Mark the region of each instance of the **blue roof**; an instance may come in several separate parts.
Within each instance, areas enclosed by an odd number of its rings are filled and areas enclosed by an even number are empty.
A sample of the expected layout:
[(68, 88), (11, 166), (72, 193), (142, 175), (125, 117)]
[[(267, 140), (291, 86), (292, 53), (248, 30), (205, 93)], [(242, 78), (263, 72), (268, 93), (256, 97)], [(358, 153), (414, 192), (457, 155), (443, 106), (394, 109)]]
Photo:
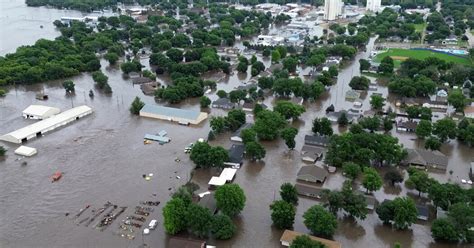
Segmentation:
[(185, 119), (195, 120), (199, 117), (200, 113), (199, 111), (188, 110), (176, 108), (153, 105), (147, 104), (141, 109), (140, 113), (141, 112), (146, 112), (154, 114), (167, 116), (170, 117), (175, 117)]

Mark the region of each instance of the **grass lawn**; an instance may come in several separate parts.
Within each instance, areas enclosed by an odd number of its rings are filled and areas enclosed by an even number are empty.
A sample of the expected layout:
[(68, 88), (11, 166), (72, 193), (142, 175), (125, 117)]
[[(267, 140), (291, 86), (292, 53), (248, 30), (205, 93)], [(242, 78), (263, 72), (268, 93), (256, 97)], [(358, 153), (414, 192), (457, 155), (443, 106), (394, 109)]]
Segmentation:
[(379, 63), (383, 58), (387, 56), (391, 56), (394, 60), (395, 67), (399, 67), (402, 61), (408, 58), (423, 59), (430, 57), (435, 57), (444, 60), (448, 62), (452, 62), (467, 65), (472, 65), (470, 60), (466, 56), (466, 58), (459, 57), (441, 53), (434, 52), (426, 50), (421, 50), (399, 49), (389, 49), (387, 52), (381, 53), (377, 55), (374, 59), (375, 62)]
[(418, 32), (422, 32), (427, 25), (426, 23), (421, 23), (423, 24), (414, 24), (415, 28), (415, 31)]

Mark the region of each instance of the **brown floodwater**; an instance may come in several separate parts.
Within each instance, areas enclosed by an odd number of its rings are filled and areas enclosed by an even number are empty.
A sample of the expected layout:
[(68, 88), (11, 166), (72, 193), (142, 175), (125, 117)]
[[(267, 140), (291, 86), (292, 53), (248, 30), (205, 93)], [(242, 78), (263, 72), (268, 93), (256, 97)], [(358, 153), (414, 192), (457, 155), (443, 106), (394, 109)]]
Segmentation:
[[(128, 109), (134, 97), (139, 95), (145, 103), (155, 104), (154, 97), (144, 96), (137, 85), (133, 86), (130, 80), (124, 78), (118, 68), (110, 67), (102, 60), (103, 70), (107, 75), (114, 94), (107, 96), (94, 89), (91, 75), (85, 74), (72, 78), (76, 85), (76, 95), (71, 97), (66, 96), (60, 81), (34, 85), (12, 87), (6, 97), (0, 99), (0, 135), (34, 122), (21, 118), (21, 111), (31, 104), (43, 104), (64, 109), (84, 104), (93, 107), (94, 113), (76, 122), (47, 134), (43, 137), (29, 141), (27, 145), (38, 149), (38, 154), (30, 158), (21, 158), (12, 152), (18, 145), (4, 144), (9, 150), (6, 157), (0, 161), (0, 247), (137, 247), (143, 242), (152, 247), (166, 247), (168, 238), (163, 229), (161, 211), (164, 204), (178, 187), (191, 180), (200, 186), (199, 192), (205, 192), (209, 178), (217, 171), (201, 169), (194, 171), (192, 178), (193, 164), (182, 148), (200, 138), (206, 138), (209, 130), (209, 120), (198, 126), (185, 127), (173, 123), (131, 116)], [(289, 151), (283, 141), (263, 142), (267, 152), (266, 158), (259, 162), (246, 161), (234, 179), (245, 191), (247, 198), (246, 207), (235, 220), (239, 231), (230, 241), (209, 241), (219, 247), (280, 247), (279, 241), (282, 231), (272, 228), (269, 207), (272, 201), (279, 198), (278, 191), (283, 182), (295, 182), (297, 172), (302, 164), (299, 152), (303, 144), (304, 135), (311, 133), (312, 120), (316, 117), (324, 116), (326, 107), (333, 103), (337, 110), (350, 108), (353, 104), (344, 100), (351, 76), (358, 75), (358, 59), (369, 56), (373, 40), (365, 53), (360, 54), (340, 72), (338, 83), (318, 101), (304, 104), (307, 110), (293, 125), (299, 128), (296, 150)], [(428, 247), (437, 248), (454, 246), (435, 243), (430, 235), (430, 222), (418, 222), (406, 231), (397, 231), (381, 223), (375, 213), (369, 213), (366, 220), (356, 222), (339, 215), (339, 227), (334, 238), (346, 247), (390, 247), (397, 241), (404, 247)], [(115, 235), (123, 218), (133, 212), (134, 207), (142, 200), (156, 200), (162, 202), (147, 220), (157, 219), (160, 225), (149, 235), (143, 236), (135, 231), (136, 238), (131, 241)], [(88, 203), (93, 210), (99, 208), (107, 201), (129, 208), (102, 233), (91, 226), (77, 225), (66, 213), (74, 215)], [(453, 169), (453, 175), (429, 173), (440, 180), (456, 182), (467, 177), (469, 163), (473, 156), (472, 150), (453, 140), (441, 148), (450, 158), (448, 171)], [(320, 202), (307, 198), (300, 198), (294, 227), (296, 231), (308, 232), (303, 223), (302, 215), (309, 207)], [(147, 133), (156, 133), (161, 130), (166, 130), (173, 141), (165, 145), (143, 145), (143, 136)], [(374, 194), (378, 200), (414, 193), (401, 186), (395, 188), (386, 185)], [(251, 76), (236, 73), (218, 84), (218, 89), (231, 90)], [(413, 134), (402, 134), (392, 131), (406, 147), (423, 147)], [(324, 186), (333, 189), (340, 188), (345, 178), (339, 173), (331, 174)], [(220, 136), (210, 144), (230, 147), (229, 132)], [(176, 106), (189, 109), (199, 109), (199, 100), (191, 99)], [(57, 169), (65, 173), (59, 182), (51, 183), (50, 177)], [(49, 95), (49, 101), (42, 102), (35, 99), (35, 94), (41, 91)], [(211, 115), (224, 115), (226, 111), (211, 109)], [(142, 174), (154, 173), (150, 181), (143, 180)], [(39, 8), (52, 16), (58, 10)], [(38, 9), (27, 8), (22, 5), (21, 10), (27, 9), (28, 16)], [(96, 92), (92, 100), (87, 94), (91, 88)], [(80, 219), (92, 215), (91, 210), (86, 210)], [(385, 95), (389, 94), (384, 86), (377, 91)], [(363, 109), (369, 109), (367, 96), (363, 103)], [(270, 104), (275, 100), (270, 96), (264, 102)], [(208, 96), (216, 100), (215, 91)], [(248, 122), (254, 118), (248, 115)], [(147, 65), (146, 58), (141, 61)]]

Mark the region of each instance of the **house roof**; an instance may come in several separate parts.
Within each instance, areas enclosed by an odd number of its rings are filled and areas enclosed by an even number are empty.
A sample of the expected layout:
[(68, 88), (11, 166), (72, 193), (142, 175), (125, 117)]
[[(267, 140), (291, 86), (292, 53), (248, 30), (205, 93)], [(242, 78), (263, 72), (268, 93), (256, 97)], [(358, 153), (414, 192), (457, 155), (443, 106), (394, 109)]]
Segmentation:
[(221, 186), (225, 184), (226, 182), (226, 180), (224, 178), (213, 176), (208, 183), (210, 185), (217, 186)]
[(245, 146), (241, 144), (233, 144), (229, 150), (229, 162), (234, 163), (241, 163), (243, 159), (243, 155), (245, 150)]
[(470, 114), (474, 113), (474, 106), (466, 106), (464, 109), (464, 113), (466, 114)]
[(409, 129), (413, 129), (413, 130), (417, 128), (418, 123), (410, 120), (411, 121), (402, 121), (397, 123), (397, 127), (400, 127)]
[(148, 104), (147, 104), (139, 111), (153, 114), (179, 118), (185, 119), (194, 120), (198, 119), (200, 112), (198, 111), (181, 109), (177, 108), (167, 107)]
[(202, 240), (186, 239), (184, 238), (172, 237), (169, 239), (168, 246), (168, 247), (177, 248), (205, 248), (206, 246), (206, 242)]
[(318, 187), (316, 187), (303, 184), (297, 183), (296, 182), (295, 187), (296, 189), (298, 194), (304, 195), (309, 194), (315, 195), (319, 195), (322, 193), (323, 189), (324, 188)]
[[(291, 244), (292, 241), (297, 237), (306, 234), (289, 230), (285, 230), (280, 239), (281, 242), (286, 242)], [(324, 247), (331, 248), (341, 248), (342, 246), (339, 242), (321, 238), (313, 236), (307, 235), (311, 238), (310, 239), (320, 242), (326, 246)]]
[(234, 133), (232, 136), (236, 137), (240, 137), (241, 135), (242, 130), (247, 129), (249, 129), (253, 127), (253, 124), (251, 123), (246, 123), (243, 125), (236, 131)]
[(344, 113), (345, 113), (347, 118), (349, 121), (353, 121), (353, 120), (358, 118), (362, 115), (358, 114), (356, 114), (349, 112), (345, 110), (341, 110), (343, 111), (337, 111), (328, 113), (327, 116), (330, 117), (334, 117), (329, 119), (333, 119), (337, 121), (337, 119)]
[(25, 146), (21, 146), (15, 150), (14, 153), (23, 156), (32, 156), (36, 154), (37, 152), (38, 151), (34, 148)]
[(145, 95), (153, 95), (155, 92), (158, 86), (157, 83), (153, 82), (149, 83), (144, 83), (140, 85), (140, 87), (142, 91)]
[(219, 177), (220, 177), (226, 180), (227, 181), (232, 181), (237, 171), (237, 169), (231, 168), (224, 168)]
[(305, 135), (305, 144), (308, 145), (320, 145), (325, 146), (329, 144), (330, 140), (331, 139), (327, 136), (315, 135)]
[(60, 109), (58, 108), (41, 105), (31, 105), (21, 112), (24, 114), (38, 116), (43, 116), (47, 114), (51, 115), (58, 114), (60, 113)]
[(301, 150), (301, 155), (307, 156), (312, 155), (319, 155), (325, 152), (326, 150), (325, 148), (317, 146), (305, 145), (304, 144)]
[(235, 106), (235, 104), (231, 102), (228, 98), (220, 98), (212, 102), (212, 106), (221, 107), (227, 107), (231, 108)]
[(297, 177), (302, 177), (300, 176), (308, 175), (314, 177), (319, 181), (324, 181), (325, 179), (328, 175), (329, 174), (327, 170), (319, 166), (313, 165), (309, 165), (305, 166), (302, 166), (297, 175)]
[(429, 215), (429, 210), (428, 206), (424, 205), (416, 205), (418, 216), (428, 217)]
[(367, 205), (370, 206), (375, 206), (378, 202), (374, 196), (370, 195), (365, 195), (364, 193), (364, 196), (366, 200)]
[(434, 165), (442, 168), (446, 168), (448, 164), (448, 157), (440, 152), (438, 151), (431, 151), (423, 149), (408, 149), (408, 155), (405, 161), (411, 164), (419, 165), (428, 166)]
[(207, 208), (214, 214), (217, 210), (217, 206), (215, 198), (213, 193), (209, 193), (211, 194), (207, 194), (200, 198), (198, 205)]
[(142, 84), (152, 82), (153, 80), (147, 77), (137, 77), (132, 79), (133, 84)]

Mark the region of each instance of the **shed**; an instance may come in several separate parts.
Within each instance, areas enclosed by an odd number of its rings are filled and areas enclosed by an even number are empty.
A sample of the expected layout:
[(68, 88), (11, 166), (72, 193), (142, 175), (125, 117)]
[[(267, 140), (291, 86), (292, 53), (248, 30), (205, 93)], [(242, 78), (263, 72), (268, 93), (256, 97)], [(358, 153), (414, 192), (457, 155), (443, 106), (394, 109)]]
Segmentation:
[(37, 149), (30, 147), (25, 146), (21, 146), (15, 150), (14, 153), (18, 155), (29, 157), (34, 155), (37, 154)]
[(208, 114), (204, 112), (168, 107), (146, 104), (140, 111), (140, 116), (175, 122), (186, 125), (193, 124), (197, 125), (208, 117)]
[(415, 132), (416, 128), (418, 124), (417, 122), (410, 120), (408, 121), (400, 121), (396, 123), (396, 125), (397, 131), (410, 132)]
[(153, 135), (151, 134), (145, 134), (144, 139), (149, 140), (158, 141), (156, 142), (163, 143), (168, 143), (172, 140), (169, 137)]
[(158, 84), (155, 82), (151, 82), (149, 83), (144, 83), (140, 85), (140, 87), (142, 91), (145, 95), (154, 95), (157, 88), (158, 88)]
[(235, 108), (235, 103), (233, 103), (227, 98), (220, 98), (214, 101), (213, 101), (211, 106), (214, 108), (228, 109), (232, 109)]
[(224, 168), (219, 177), (225, 179), (227, 183), (228, 182), (232, 182), (234, 178), (237, 171), (237, 169), (231, 168)]
[(23, 111), (23, 117), (27, 119), (45, 119), (60, 113), (60, 109), (58, 108), (41, 105), (31, 105), (24, 110)]
[(324, 151), (325, 153), (325, 148), (322, 147), (305, 145), (302, 147), (301, 154), (301, 158), (303, 161), (313, 163), (322, 158)]
[(421, 220), (427, 221), (429, 217), (429, 210), (428, 206), (424, 205), (416, 205), (417, 211), (417, 217), (420, 221)]
[(369, 210), (374, 210), (376, 206), (378, 203), (378, 202), (374, 196), (370, 195), (365, 195), (364, 193), (364, 196), (366, 200), (367, 206), (366, 208)]
[(253, 124), (251, 123), (246, 123), (240, 127), (231, 137), (230, 140), (233, 141), (238, 142), (242, 142), (241, 134), (242, 130), (247, 129), (248, 129), (252, 128)]
[(84, 116), (88, 115), (92, 113), (92, 109), (89, 107), (84, 105), (82, 106), (76, 107), (65, 111), (61, 113), (19, 129), (4, 135), (0, 136), (0, 140), (15, 143), (21, 143), (36, 137), (39, 137), (43, 135), (47, 132), (51, 131), (61, 126), (63, 126)]
[(328, 171), (325, 169), (319, 166), (313, 165), (309, 165), (305, 166), (302, 166), (297, 175), (297, 180), (305, 181), (309, 182), (318, 183), (324, 183), (324, 182), (328, 175)]
[(305, 145), (309, 145), (326, 147), (330, 145), (329, 144), (330, 139), (328, 136), (314, 135), (305, 135)]
[(224, 178), (213, 176), (208, 183), (209, 186), (211, 187), (215, 187), (224, 185), (226, 182), (226, 180)]
[(243, 144), (233, 144), (229, 150), (229, 161), (225, 162), (224, 165), (231, 166), (235, 168), (240, 168), (240, 167), (242, 164), (245, 147)]
[[(295, 238), (302, 235), (306, 235), (306, 234), (293, 231), (289, 230), (285, 230), (280, 239), (281, 245), (288, 247), (289, 247)], [(317, 241), (321, 243), (327, 248), (342, 248), (342, 246), (339, 242), (326, 239), (308, 235), (311, 240)]]

